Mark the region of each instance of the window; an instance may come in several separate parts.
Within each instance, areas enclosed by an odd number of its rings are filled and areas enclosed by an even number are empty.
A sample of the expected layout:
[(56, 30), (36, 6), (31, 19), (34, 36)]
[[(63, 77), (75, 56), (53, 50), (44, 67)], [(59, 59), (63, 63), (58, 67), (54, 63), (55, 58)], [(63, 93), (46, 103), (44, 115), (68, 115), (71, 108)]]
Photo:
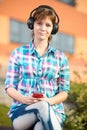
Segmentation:
[(63, 2), (69, 5), (73, 6), (77, 5), (76, 4), (75, 0), (60, 0), (58, 1)]
[[(31, 34), (32, 34), (30, 29), (28, 29), (27, 24), (22, 22), (21, 22), (11, 19), (10, 22), (10, 40), (11, 42), (20, 43), (26, 44), (30, 42), (32, 37), (31, 38)], [(55, 48), (60, 50), (61, 51), (69, 53), (72, 53), (70, 54), (74, 53), (74, 37), (72, 35), (68, 35), (63, 33), (58, 33), (55, 35), (53, 35), (51, 43), (54, 48), (55, 46)]]
[(63, 33), (58, 33), (52, 37), (51, 45), (57, 49), (59, 49), (61, 51), (66, 52), (72, 54), (74, 53), (74, 37), (72, 35), (68, 35)]
[(22, 22), (21, 22), (11, 19), (10, 22), (10, 41), (12, 42), (21, 43), (25, 43), (23, 44), (29, 43), (29, 42), (31, 39), (31, 33), (27, 26), (27, 24), (26, 24)]

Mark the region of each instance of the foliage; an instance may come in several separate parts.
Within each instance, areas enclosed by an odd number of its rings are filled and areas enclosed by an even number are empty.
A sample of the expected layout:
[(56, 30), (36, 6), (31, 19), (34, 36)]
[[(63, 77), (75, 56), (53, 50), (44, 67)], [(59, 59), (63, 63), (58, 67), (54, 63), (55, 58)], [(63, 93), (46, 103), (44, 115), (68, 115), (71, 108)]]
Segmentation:
[(71, 130), (87, 130), (87, 84), (85, 83), (81, 83), (79, 84), (75, 83), (71, 83), (71, 89), (70, 94), (68, 100), (68, 102), (73, 104), (74, 108), (73, 106), (69, 111), (71, 112), (67, 113), (67, 117), (66, 121), (64, 125), (64, 130), (70, 129)]
[(4, 105), (0, 105), (0, 126), (11, 126), (11, 122), (7, 115), (7, 113), (9, 110), (9, 108), (8, 107)]

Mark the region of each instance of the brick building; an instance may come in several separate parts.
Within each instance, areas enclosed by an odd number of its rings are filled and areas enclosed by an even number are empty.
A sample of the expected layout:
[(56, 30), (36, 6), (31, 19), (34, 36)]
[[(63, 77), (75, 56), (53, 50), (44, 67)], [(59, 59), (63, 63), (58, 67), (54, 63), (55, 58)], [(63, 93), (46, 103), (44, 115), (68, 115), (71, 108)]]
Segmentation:
[[(25, 44), (29, 42), (31, 38), (30, 32), (27, 27), (26, 24), (27, 19), (32, 9), (38, 6), (38, 5), (45, 4), (52, 6), (56, 11), (58, 14), (60, 18), (59, 31), (57, 35), (53, 37), (53, 41), (55, 40), (55, 45), (54, 42), (52, 44), (52, 45), (61, 50), (66, 54), (69, 60), (70, 67), (71, 79), (73, 81), (80, 81), (87, 82), (87, 0), (76, 0), (74, 4), (73, 1), (74, 0), (31, 0), (33, 1), (25, 0), (0, 0), (0, 70), (1, 74), (0, 77), (1, 77), (5, 78), (8, 61), (10, 54), (14, 48), (15, 48), (21, 45)], [(71, 5), (69, 2), (71, 1)]]

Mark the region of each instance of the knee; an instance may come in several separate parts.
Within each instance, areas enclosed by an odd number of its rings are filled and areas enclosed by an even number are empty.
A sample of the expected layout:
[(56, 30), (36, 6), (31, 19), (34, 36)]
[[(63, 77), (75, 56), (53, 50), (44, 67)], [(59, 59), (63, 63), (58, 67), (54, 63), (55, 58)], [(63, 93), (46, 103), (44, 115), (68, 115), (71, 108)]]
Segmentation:
[(13, 126), (14, 130), (20, 130), (21, 128), (21, 126), (19, 122), (15, 121), (15, 118), (13, 121)]
[(13, 126), (14, 130), (24, 130), (25, 129), (23, 125), (21, 124), (24, 124), (19, 121), (14, 119), (13, 124)]
[(46, 109), (44, 110), (48, 109), (49, 103), (45, 101), (40, 101), (40, 104), (41, 108)]
[(45, 101), (40, 101), (39, 107), (40, 106), (38, 110), (39, 110), (38, 118), (41, 117), (45, 119), (45, 121), (47, 121), (49, 116), (48, 117), (49, 113), (49, 104)]
[[(33, 115), (26, 114), (26, 115), (18, 117), (19, 118), (14, 119), (12, 123), (13, 123), (13, 128), (16, 130), (25, 130), (29, 128), (31, 128), (31, 126), (36, 122), (36, 118), (35, 120)], [(31, 118), (31, 116), (32, 116), (32, 117)]]
[(42, 123), (39, 121), (35, 124), (34, 129), (35, 130), (44, 130)]

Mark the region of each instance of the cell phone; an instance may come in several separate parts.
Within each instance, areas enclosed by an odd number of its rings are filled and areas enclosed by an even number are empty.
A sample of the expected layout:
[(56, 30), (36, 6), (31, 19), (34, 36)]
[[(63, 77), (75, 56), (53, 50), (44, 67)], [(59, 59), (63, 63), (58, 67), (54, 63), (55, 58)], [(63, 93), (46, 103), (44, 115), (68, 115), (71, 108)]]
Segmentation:
[(33, 93), (33, 97), (38, 98), (43, 98), (43, 94), (35, 92)]

